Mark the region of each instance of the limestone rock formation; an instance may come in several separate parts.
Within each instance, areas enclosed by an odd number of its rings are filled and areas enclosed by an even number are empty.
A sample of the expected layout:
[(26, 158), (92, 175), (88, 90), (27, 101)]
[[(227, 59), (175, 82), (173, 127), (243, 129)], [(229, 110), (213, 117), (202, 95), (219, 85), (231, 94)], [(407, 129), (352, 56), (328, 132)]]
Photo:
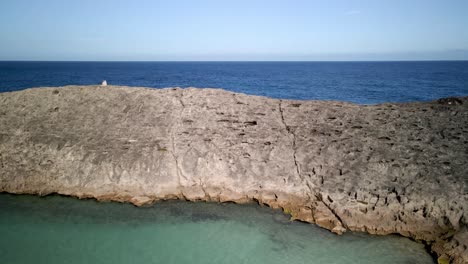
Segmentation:
[(216, 89), (175, 88), (155, 89), (108, 86), (105, 90), (95, 86), (69, 86), (57, 88), (41, 88), (0, 94), (0, 192), (42, 194), (56, 193), (84, 198), (91, 197), (101, 200), (129, 201), (139, 206), (163, 199), (175, 199), (246, 202), (253, 201), (283, 209), (295, 219), (315, 223), (336, 233), (352, 230), (380, 234), (398, 233), (415, 239), (427, 241), (439, 255), (450, 259), (455, 263), (468, 263), (468, 97), (442, 99), (435, 102), (367, 105), (328, 101), (302, 101), (280, 100), (234, 93)]

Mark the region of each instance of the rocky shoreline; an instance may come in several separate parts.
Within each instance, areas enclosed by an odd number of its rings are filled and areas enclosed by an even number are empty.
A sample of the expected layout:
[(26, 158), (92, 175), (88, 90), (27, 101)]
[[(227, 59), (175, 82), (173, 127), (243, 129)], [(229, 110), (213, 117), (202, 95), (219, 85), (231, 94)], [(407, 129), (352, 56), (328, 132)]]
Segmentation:
[(448, 98), (430, 102), (366, 105), (329, 101), (305, 101), (283, 100), (234, 93), (218, 89), (175, 88), (157, 89), (110, 86), (68, 86), (33, 89), (0, 94), (0, 191), (43, 195), (54, 193), (84, 198), (130, 202), (138, 206), (165, 199), (247, 202), (254, 201), (276, 208), (281, 208), (295, 219), (316, 224), (339, 234), (349, 230), (380, 234), (396, 233), (427, 242), (442, 260), (449, 260), (453, 263), (468, 263), (468, 97)]

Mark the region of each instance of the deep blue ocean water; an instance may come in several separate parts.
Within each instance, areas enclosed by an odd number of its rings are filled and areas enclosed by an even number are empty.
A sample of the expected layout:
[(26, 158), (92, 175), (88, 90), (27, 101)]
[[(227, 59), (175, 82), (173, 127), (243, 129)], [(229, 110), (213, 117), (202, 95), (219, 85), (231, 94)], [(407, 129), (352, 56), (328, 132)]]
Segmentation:
[(237, 92), (287, 99), (307, 99), (336, 100), (367, 104), (387, 102), (426, 101), (443, 97), (468, 95), (468, 61), (430, 61), (428, 62), (0, 62), (0, 92), (20, 90), (26, 88), (45, 86), (81, 85), (99, 84), (104, 79), (113, 85), (141, 86), (158, 88), (171, 87), (204, 87), (221, 88)]

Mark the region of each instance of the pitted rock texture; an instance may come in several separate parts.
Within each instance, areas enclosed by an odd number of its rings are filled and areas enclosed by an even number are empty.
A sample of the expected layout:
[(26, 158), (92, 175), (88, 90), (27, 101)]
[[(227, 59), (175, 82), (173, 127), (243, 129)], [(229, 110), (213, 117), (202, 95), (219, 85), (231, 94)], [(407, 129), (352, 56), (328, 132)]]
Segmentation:
[(330, 101), (302, 101), (280, 100), (234, 93), (218, 89), (175, 88), (155, 89), (110, 86), (69, 86), (57, 88), (41, 88), (0, 94), (0, 191), (15, 193), (47, 194), (54, 193), (105, 200), (126, 201), (141, 205), (164, 199), (175, 199), (246, 202), (253, 201), (283, 209), (295, 219), (315, 223), (336, 233), (352, 230), (380, 234), (398, 233), (415, 239), (427, 241), (439, 255), (451, 259), (453, 263), (468, 263), (468, 212), (468, 97), (443, 99), (425, 103), (362, 105)]

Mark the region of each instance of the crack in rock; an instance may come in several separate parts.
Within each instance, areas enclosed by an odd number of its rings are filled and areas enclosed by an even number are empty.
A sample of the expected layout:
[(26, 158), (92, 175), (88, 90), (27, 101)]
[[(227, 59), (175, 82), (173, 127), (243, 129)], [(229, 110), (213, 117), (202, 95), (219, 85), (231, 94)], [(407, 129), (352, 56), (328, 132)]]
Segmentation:
[(282, 105), (282, 100), (279, 100), (279, 110), (281, 118), (281, 120), (288, 134), (292, 136), (292, 143), (293, 157), (294, 163), (298, 177), (302, 178), (300, 173), (300, 169), (297, 161), (296, 154), (296, 139), (295, 134), (291, 131), (289, 126), (287, 125), (285, 121), (284, 116)]
[[(346, 226), (341, 218), (332, 207), (328, 204), (327, 204), (323, 198), (321, 193), (317, 193), (316, 196), (317, 200), (320, 202), (331, 212), (338, 222), (334, 229), (336, 228), (339, 234), (345, 231), (346, 227)], [(333, 232), (333, 229), (332, 230)]]
[(177, 124), (181, 122), (182, 118), (181, 119), (184, 109), (185, 109), (185, 105), (182, 100), (183, 94), (183, 90), (181, 90), (181, 94), (175, 98), (178, 98), (180, 104), (181, 104), (182, 108), (179, 112), (179, 115), (177, 119), (173, 124), (171, 130), (171, 142), (172, 148), (171, 153), (175, 162), (179, 185), (181, 188), (183, 185), (181, 179), (183, 178), (188, 184), (188, 178), (184, 175), (180, 166), (178, 158), (176, 154), (175, 141), (175, 133), (174, 131)]

